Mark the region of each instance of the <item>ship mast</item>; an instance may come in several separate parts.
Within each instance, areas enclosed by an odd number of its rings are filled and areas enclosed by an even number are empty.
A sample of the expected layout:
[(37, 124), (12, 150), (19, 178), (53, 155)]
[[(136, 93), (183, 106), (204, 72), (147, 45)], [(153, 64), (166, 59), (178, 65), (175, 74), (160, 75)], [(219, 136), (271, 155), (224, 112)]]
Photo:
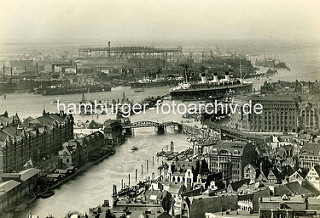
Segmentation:
[(240, 78), (242, 81), (242, 70), (241, 61), (241, 57), (240, 59)]
[(185, 83), (187, 84), (188, 83), (187, 74), (188, 65), (186, 63), (185, 68)]

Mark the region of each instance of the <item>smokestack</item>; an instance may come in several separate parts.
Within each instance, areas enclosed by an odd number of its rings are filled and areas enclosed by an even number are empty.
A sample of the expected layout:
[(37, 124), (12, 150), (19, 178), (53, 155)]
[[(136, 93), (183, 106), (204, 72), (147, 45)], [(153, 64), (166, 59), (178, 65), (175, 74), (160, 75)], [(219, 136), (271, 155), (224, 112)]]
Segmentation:
[(207, 79), (204, 72), (203, 74), (202, 72), (201, 77), (201, 82), (203, 83), (207, 83)]
[(78, 73), (78, 63), (76, 61), (75, 69), (76, 67), (75, 72), (77, 75)]
[(215, 73), (213, 75), (213, 82), (218, 82), (218, 75), (219, 74)]
[(114, 183), (113, 188), (113, 195), (116, 195), (117, 193), (117, 187)]
[(13, 68), (11, 68), (11, 72), (10, 73), (12, 79), (13, 72)]
[(37, 76), (39, 73), (38, 62), (37, 64), (36, 62), (36, 70)]
[(111, 42), (109, 40), (108, 45), (108, 56), (110, 59), (111, 54), (110, 56), (111, 50), (110, 52), (111, 46)]
[(225, 72), (225, 80), (228, 81), (230, 80), (229, 72)]

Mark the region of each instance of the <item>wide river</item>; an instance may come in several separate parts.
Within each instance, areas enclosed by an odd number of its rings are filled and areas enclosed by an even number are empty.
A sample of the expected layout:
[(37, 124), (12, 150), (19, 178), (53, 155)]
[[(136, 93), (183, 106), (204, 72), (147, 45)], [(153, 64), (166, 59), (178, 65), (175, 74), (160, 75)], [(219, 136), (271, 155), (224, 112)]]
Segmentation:
[[(23, 212), (13, 216), (26, 218), (29, 211), (42, 217), (49, 213), (57, 217), (63, 217), (69, 211), (78, 211), (83, 213), (88, 211), (89, 207), (97, 206), (107, 199), (111, 200), (112, 189), (112, 185), (116, 184), (119, 190), (122, 178), (128, 184), (128, 174), (131, 174), (132, 179), (131, 184), (135, 183), (135, 169), (138, 169), (138, 180), (150, 176), (153, 171), (158, 175), (157, 166), (161, 161), (157, 162), (157, 158), (155, 158), (155, 166), (152, 165), (152, 158), (160, 150), (168, 145), (173, 141), (177, 151), (190, 147), (186, 140), (187, 136), (182, 134), (175, 134), (169, 129), (167, 134), (161, 136), (156, 134), (153, 128), (142, 128), (135, 130), (135, 135), (122, 145), (117, 147), (116, 154), (102, 161), (74, 179), (64, 184), (55, 191), (55, 195), (47, 199), (38, 199), (33, 203)], [(42, 114), (43, 109), (49, 112), (57, 112), (56, 104), (51, 104), (51, 102), (58, 99), (62, 102), (67, 103), (78, 103), (81, 99), (81, 94), (54, 96), (43, 96), (21, 93), (16, 93), (12, 94), (8, 94), (5, 100), (1, 95), (0, 104), (0, 114), (7, 110), (10, 116), (17, 112), (21, 118), (26, 118), (29, 116), (36, 117)], [(293, 81), (296, 79), (313, 80), (320, 80), (320, 52), (319, 48), (304, 48), (299, 50), (281, 51), (277, 51), (277, 57), (286, 62), (292, 69), (293, 71), (279, 70), (279, 74), (270, 79), (274, 81), (279, 80), (288, 80)], [(139, 100), (149, 96), (165, 95), (168, 91), (168, 87), (156, 88), (152, 88), (148, 89), (144, 92), (136, 93), (129, 87), (116, 87), (111, 92), (99, 93), (91, 93), (85, 95), (86, 99), (101, 100), (121, 99), (124, 92), (126, 97), (137, 102)], [(182, 121), (181, 115), (176, 115), (172, 114), (164, 115), (158, 114), (154, 111), (147, 111), (147, 114), (135, 115), (130, 118), (134, 121), (137, 120), (170, 121), (168, 120)], [(95, 119), (102, 122), (109, 118), (115, 117), (102, 115), (100, 117), (84, 116), (74, 115), (75, 122)], [(264, 79), (254, 80), (254, 87), (257, 88), (266, 80)], [(140, 149), (135, 152), (130, 151), (133, 145), (137, 145)], [(146, 169), (146, 161), (149, 160), (149, 169), (147, 173)], [(144, 164), (144, 172), (142, 176), (141, 172), (141, 165)], [(252, 57), (253, 60), (259, 57)], [(275, 53), (270, 52), (270, 56)]]

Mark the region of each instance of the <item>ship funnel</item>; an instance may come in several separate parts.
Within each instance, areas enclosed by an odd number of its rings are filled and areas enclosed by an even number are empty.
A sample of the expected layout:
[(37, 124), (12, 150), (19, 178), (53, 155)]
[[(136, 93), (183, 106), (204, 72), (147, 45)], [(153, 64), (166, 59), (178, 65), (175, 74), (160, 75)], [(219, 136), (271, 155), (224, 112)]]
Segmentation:
[(201, 77), (201, 82), (203, 83), (207, 83), (207, 79), (204, 72), (203, 74), (202, 72)]
[(225, 80), (228, 81), (230, 80), (229, 72), (225, 72)]
[(213, 76), (213, 82), (218, 82), (218, 73), (214, 73)]

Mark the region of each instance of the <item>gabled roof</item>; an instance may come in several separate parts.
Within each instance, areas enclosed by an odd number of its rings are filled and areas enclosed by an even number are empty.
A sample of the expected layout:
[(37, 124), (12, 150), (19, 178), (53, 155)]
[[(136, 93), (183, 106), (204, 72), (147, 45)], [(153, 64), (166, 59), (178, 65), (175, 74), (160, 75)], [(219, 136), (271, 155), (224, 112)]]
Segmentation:
[(299, 155), (301, 155), (318, 156), (320, 155), (320, 143), (309, 143), (305, 145), (301, 148)]
[(305, 185), (299, 185), (301, 184), (297, 181), (293, 181), (295, 182), (292, 182), (275, 187), (274, 191), (274, 195), (282, 196), (282, 195), (286, 194), (287, 196), (302, 195), (313, 196), (317, 196), (320, 192), (318, 191), (314, 188), (312, 188), (312, 185), (306, 183), (308, 183), (309, 182), (304, 182)]
[(320, 165), (316, 165), (318, 166), (314, 166), (314, 168), (318, 175), (320, 176)]
[(231, 183), (230, 186), (232, 187), (233, 191), (237, 191), (238, 189), (244, 185), (248, 185), (250, 181), (250, 179), (243, 179), (245, 180), (241, 180), (236, 182)]

